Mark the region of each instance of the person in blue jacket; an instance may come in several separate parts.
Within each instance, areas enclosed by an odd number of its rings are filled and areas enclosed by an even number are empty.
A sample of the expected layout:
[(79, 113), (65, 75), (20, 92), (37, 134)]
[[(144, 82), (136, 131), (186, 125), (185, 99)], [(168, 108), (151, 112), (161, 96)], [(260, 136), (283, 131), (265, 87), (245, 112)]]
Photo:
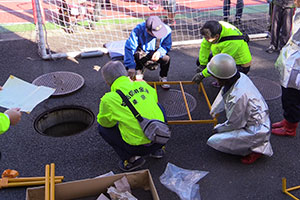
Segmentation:
[[(124, 65), (128, 71), (128, 76), (133, 80), (138, 77), (142, 79), (144, 69), (147, 68), (146, 63), (150, 61), (155, 62), (160, 65), (159, 81), (166, 82), (170, 64), (170, 57), (168, 54), (172, 46), (171, 29), (168, 25), (164, 24), (159, 17), (155, 16), (151, 16), (144, 22), (139, 24), (134, 28), (126, 42), (125, 46)], [(165, 89), (171, 88), (169, 84), (160, 85)], [(141, 52), (148, 55), (146, 56), (139, 56)]]

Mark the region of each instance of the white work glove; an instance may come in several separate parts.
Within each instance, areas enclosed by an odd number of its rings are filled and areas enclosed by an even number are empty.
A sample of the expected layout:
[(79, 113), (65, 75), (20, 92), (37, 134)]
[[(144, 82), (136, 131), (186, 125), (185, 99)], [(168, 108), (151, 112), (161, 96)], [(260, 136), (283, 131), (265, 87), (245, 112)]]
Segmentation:
[(159, 60), (160, 56), (160, 52), (158, 51), (156, 51), (152, 56), (151, 60), (157, 62)]

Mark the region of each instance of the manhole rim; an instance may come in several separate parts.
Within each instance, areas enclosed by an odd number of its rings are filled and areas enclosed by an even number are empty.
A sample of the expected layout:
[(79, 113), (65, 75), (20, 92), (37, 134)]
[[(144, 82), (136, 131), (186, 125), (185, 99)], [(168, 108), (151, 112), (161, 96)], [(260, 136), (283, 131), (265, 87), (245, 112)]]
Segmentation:
[[(183, 107), (184, 113), (178, 114), (174, 115), (176, 114), (171, 114), (167, 112), (167, 111), (169, 107), (164, 104), (164, 101), (159, 101), (160, 103), (164, 108), (166, 112), (166, 116), (169, 118), (173, 118), (182, 117), (188, 115), (188, 111), (185, 108), (187, 107)], [(189, 113), (190, 112), (194, 111), (196, 109), (197, 105), (197, 101), (195, 97), (191, 94), (186, 92), (184, 92), (186, 98), (190, 98), (191, 100), (194, 104), (194, 106), (193, 104), (191, 108), (190, 106), (192, 105), (189, 105)], [(170, 89), (166, 92), (175, 92), (181, 95), (182, 97), (182, 91), (177, 89)], [(183, 106), (184, 104), (184, 99), (183, 101)]]
[[(43, 86), (41, 85), (37, 85), (36, 82), (44, 77), (49, 76), (55, 74), (71, 74), (81, 79), (81, 84), (77, 85), (79, 86), (73, 90), (66, 93), (64, 93), (56, 92), (56, 89), (55, 91), (51, 96), (61, 96), (70, 94), (75, 92), (81, 88), (82, 88), (85, 82), (85, 79), (79, 74), (74, 72), (68, 71), (54, 71), (56, 72), (51, 72), (44, 74), (41, 75), (35, 78), (32, 82), (32, 84), (38, 86)], [(45, 87), (49, 87), (51, 86), (47, 86)], [(57, 88), (53, 88), (55, 89)]]
[[(281, 84), (275, 81), (264, 77), (259, 76), (255, 76), (251, 75), (253, 76), (249, 76), (250, 79), (254, 85), (259, 91), (263, 97), (265, 101), (270, 101), (275, 100), (281, 97), (282, 95)], [(261, 87), (255, 85), (257, 84), (254, 83), (258, 83), (255, 81), (257, 81), (261, 80), (263, 82), (268, 82), (274, 86), (276, 86), (277, 87), (272, 89), (278, 90), (279, 93), (277, 95), (273, 95), (273, 96), (268, 93), (264, 93), (266, 92), (260, 90)], [(266, 95), (267, 94), (269, 95)]]
[(90, 114), (91, 117), (92, 115), (92, 119), (90, 122), (87, 126), (87, 128), (82, 131), (79, 132), (71, 135), (65, 136), (60, 136), (63, 137), (68, 137), (80, 134), (88, 130), (94, 123), (96, 118), (94, 113), (89, 109), (83, 106), (77, 105), (62, 105), (64, 106), (59, 106), (51, 108), (39, 114), (35, 119), (33, 123), (34, 130), (40, 134), (41, 135), (50, 137), (54, 137), (55, 136), (48, 135), (39, 130), (38, 129), (36, 124), (37, 124), (40, 119), (48, 113), (51, 113), (57, 110), (66, 109), (78, 109), (83, 110)]

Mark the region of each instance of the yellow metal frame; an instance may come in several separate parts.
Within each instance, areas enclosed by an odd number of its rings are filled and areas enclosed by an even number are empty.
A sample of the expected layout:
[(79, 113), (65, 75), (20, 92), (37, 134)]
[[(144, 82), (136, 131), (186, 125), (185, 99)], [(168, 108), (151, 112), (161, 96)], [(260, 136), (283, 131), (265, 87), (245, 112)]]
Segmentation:
[(286, 178), (282, 178), (282, 192), (286, 194), (295, 200), (299, 200), (300, 199), (296, 197), (290, 193), (288, 192), (290, 191), (298, 189), (300, 189), (300, 186), (297, 186), (289, 188), (286, 187)]
[[(166, 82), (147, 82), (148, 84), (153, 85), (153, 86), (157, 92), (157, 85), (167, 84), (174, 85), (180, 85), (182, 96), (183, 94), (183, 97), (189, 120), (174, 120), (168, 121), (168, 124), (196, 124), (200, 123), (202, 124), (207, 123), (211, 123), (215, 125), (218, 123), (217, 119), (215, 116), (213, 119), (201, 120), (196, 120), (192, 119), (190, 112), (190, 110), (187, 102), (186, 97), (184, 90), (183, 85), (188, 85), (195, 84), (194, 82), (190, 81), (170, 81)], [(203, 84), (201, 81), (198, 88), (199, 93), (201, 93), (202, 92), (205, 98), (207, 104), (209, 108), (210, 111), (211, 109), (211, 104), (209, 100)]]

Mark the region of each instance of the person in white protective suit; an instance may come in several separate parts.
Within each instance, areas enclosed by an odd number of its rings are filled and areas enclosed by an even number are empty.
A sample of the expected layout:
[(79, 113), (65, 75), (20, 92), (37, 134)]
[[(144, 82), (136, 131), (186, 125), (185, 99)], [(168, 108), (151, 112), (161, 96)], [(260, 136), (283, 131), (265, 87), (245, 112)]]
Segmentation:
[(297, 8), (293, 17), (292, 26), (292, 34), (287, 44), (283, 47), (277, 60), (274, 66), (280, 71), (280, 79), (282, 91), (282, 98), (281, 96), (282, 103), (282, 107), (284, 111), (283, 116), (285, 117), (282, 121), (272, 124), (272, 134), (283, 136), (296, 136), (296, 130), (298, 126), (300, 119), (300, 2), (299, 0), (294, 2)]
[(240, 161), (245, 164), (250, 164), (254, 162), (263, 155), (272, 156), (273, 152), (270, 142), (270, 123), (268, 107), (264, 99), (258, 90), (249, 78), (244, 74), (237, 71), (236, 64), (233, 58), (227, 54), (218, 54), (213, 57), (207, 66), (209, 72), (219, 83), (222, 87), (213, 104), (210, 113), (213, 117), (217, 114), (225, 110), (227, 119), (224, 123), (217, 124), (213, 130), (214, 135), (213, 135), (208, 139), (207, 144), (213, 148), (220, 151), (231, 154), (243, 156)]

